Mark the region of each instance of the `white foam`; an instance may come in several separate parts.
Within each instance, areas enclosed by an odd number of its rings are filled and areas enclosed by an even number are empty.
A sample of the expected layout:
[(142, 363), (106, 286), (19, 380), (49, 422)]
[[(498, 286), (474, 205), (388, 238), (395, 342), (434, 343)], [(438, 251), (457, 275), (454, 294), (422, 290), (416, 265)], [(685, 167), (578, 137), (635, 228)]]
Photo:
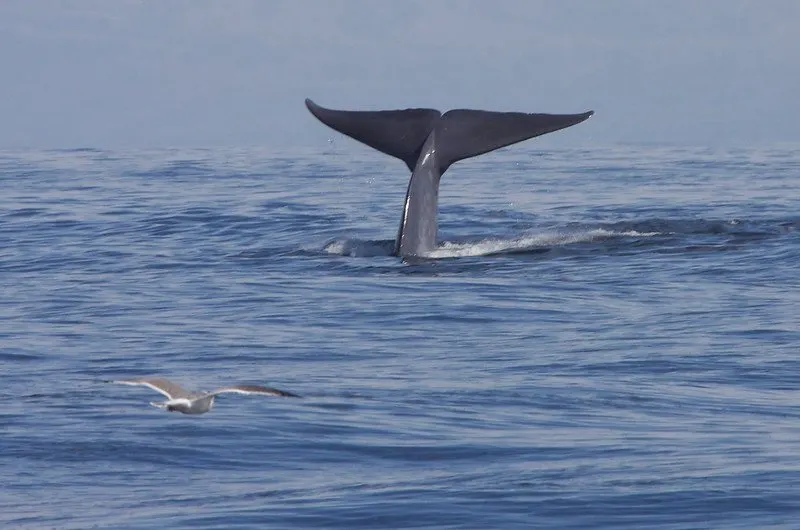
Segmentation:
[(517, 252), (542, 248), (588, 242), (616, 237), (650, 237), (659, 235), (659, 232), (615, 231), (600, 228), (584, 231), (556, 232), (550, 232), (527, 235), (515, 238), (505, 239), (486, 239), (475, 242), (444, 242), (436, 249), (428, 253), (425, 257), (437, 259), (445, 258), (481, 256), (500, 253)]
[[(442, 259), (460, 257), (472, 257), (503, 253), (519, 252), (572, 244), (589, 242), (619, 237), (649, 237), (660, 235), (660, 232), (641, 232), (633, 230), (617, 231), (600, 228), (586, 230), (555, 231), (524, 235), (513, 238), (489, 238), (477, 241), (461, 242), (443, 242), (435, 249), (421, 257), (433, 259)], [(341, 239), (329, 242), (324, 246), (323, 251), (330, 254), (353, 257), (389, 256), (392, 248), (379, 242), (350, 239)]]
[(353, 257), (363, 257), (386, 256), (391, 255), (391, 249), (377, 242), (349, 239), (333, 240), (326, 244), (322, 251), (331, 254)]

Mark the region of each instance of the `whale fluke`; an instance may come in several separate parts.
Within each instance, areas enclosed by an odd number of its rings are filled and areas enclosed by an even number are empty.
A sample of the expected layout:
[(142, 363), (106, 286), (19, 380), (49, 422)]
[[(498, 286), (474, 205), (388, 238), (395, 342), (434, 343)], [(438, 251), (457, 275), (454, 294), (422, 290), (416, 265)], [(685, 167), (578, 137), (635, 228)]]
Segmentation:
[(459, 109), (446, 112), (436, 126), (437, 136), (437, 156), (442, 174), (455, 162), (490, 152), (497, 149), (574, 125), (586, 120), (593, 115), (592, 111), (580, 114), (559, 115), (555, 114), (530, 114), (515, 112), (495, 112), (478, 110)]
[(425, 140), (440, 117), (440, 112), (433, 109), (418, 108), (401, 110), (367, 111), (350, 111), (327, 109), (315, 104), (312, 100), (306, 98), (305, 103), (310, 112), (322, 122), (337, 131), (386, 154), (403, 160), (412, 172)]
[(414, 256), (423, 254), (435, 248), (437, 227), (438, 189), (441, 176), (453, 163), (580, 123), (592, 116), (593, 111), (577, 114), (551, 114), (489, 111), (464, 109), (450, 110), (443, 114), (434, 109), (414, 108), (401, 110), (359, 111), (325, 109), (306, 98), (305, 103), (310, 112), (323, 123), (340, 132), (379, 151), (402, 160), (412, 172), (394, 252), (401, 256)]

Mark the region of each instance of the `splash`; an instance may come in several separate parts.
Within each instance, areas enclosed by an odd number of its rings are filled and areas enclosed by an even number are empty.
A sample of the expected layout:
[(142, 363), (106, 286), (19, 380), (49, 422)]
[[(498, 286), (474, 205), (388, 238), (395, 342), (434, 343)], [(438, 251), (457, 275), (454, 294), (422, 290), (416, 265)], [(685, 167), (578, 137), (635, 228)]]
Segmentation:
[[(553, 247), (608, 240), (613, 238), (632, 237), (640, 238), (660, 235), (662, 232), (642, 232), (634, 230), (619, 231), (602, 228), (585, 230), (558, 231), (530, 234), (512, 238), (488, 238), (476, 241), (444, 241), (434, 250), (421, 257), (431, 259), (441, 259), (484, 256), (499, 254), (543, 251)], [(391, 240), (379, 241), (370, 241), (350, 239), (333, 240), (326, 244), (322, 251), (331, 254), (353, 257), (370, 257), (391, 255), (395, 243)]]
[(352, 239), (342, 239), (340, 240), (334, 240), (329, 242), (324, 246), (323, 251), (330, 254), (353, 257), (365, 257), (388, 256), (392, 254), (394, 242), (390, 240), (382, 241), (371, 241)]
[(437, 259), (459, 257), (466, 257), (483, 256), (495, 254), (516, 253), (544, 250), (557, 246), (563, 246), (572, 244), (587, 243), (621, 237), (651, 237), (661, 234), (658, 232), (616, 231), (598, 228), (589, 230), (565, 232), (561, 231), (532, 234), (514, 238), (490, 238), (475, 242), (444, 242), (436, 249), (426, 255), (426, 257)]

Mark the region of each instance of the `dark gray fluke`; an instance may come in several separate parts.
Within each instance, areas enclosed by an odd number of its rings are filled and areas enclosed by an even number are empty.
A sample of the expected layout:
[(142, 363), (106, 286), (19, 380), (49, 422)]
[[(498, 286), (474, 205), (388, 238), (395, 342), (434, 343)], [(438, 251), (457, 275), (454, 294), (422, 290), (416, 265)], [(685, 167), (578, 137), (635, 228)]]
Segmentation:
[(438, 192), (441, 176), (453, 163), (580, 123), (593, 115), (593, 111), (571, 115), (535, 114), (458, 109), (441, 114), (438, 110), (419, 108), (400, 110), (370, 111), (351, 111), (327, 109), (306, 98), (305, 103), (310, 112), (322, 122), (332, 128), (379, 151), (402, 160), (412, 172), (403, 209), (403, 213), (394, 250), (398, 256), (419, 256), (431, 251), (436, 247)]

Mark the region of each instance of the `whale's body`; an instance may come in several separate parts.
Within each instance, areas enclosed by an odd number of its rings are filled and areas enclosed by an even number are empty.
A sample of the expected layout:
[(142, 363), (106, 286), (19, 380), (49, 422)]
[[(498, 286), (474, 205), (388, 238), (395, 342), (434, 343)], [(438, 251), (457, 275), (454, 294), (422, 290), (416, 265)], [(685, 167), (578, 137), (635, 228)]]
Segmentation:
[(323, 108), (306, 98), (306, 105), (311, 113), (323, 123), (336, 130), (384, 153), (403, 160), (412, 172), (407, 191), (394, 251), (399, 257), (422, 256), (436, 248), (437, 229), (438, 195), (441, 176), (453, 163), (528, 139), (571, 126), (588, 119), (594, 112), (566, 115), (513, 113), (460, 109), (449, 111), (443, 114), (433, 109), (413, 109), (378, 111), (346, 111)]

